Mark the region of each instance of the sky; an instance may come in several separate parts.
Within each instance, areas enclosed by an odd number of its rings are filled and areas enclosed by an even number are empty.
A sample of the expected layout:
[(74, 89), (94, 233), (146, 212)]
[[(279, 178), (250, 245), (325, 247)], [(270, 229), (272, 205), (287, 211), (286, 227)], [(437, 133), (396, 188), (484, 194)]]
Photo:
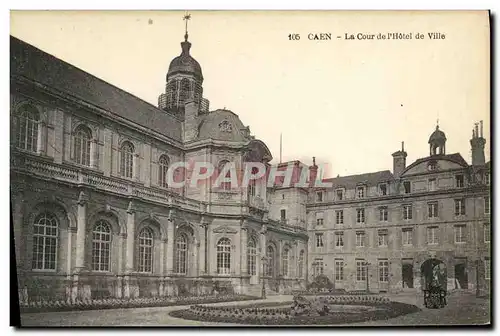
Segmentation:
[[(474, 123), (483, 119), (487, 161), (490, 149), (489, 25), (487, 12), (337, 12), (333, 11), (281, 12), (256, 11), (238, 12), (191, 11), (191, 19), (188, 25), (191, 54), (201, 65), (204, 77), (204, 97), (210, 100), (210, 109), (225, 108), (234, 112), (259, 140), (263, 140), (271, 150), (275, 163), (280, 161), (280, 134), (282, 134), (282, 161), (300, 160), (309, 165), (314, 155), (318, 164), (326, 165), (326, 176), (349, 175), (392, 169), (392, 153), (400, 149), (402, 140), (408, 154), (407, 165), (419, 158), (429, 155), (428, 139), (438, 123), (447, 136), (446, 153), (459, 153), (470, 163), (471, 158), (469, 141)], [(183, 11), (85, 11), (75, 12), (53, 11), (11, 11), (11, 34), (155, 105), (160, 93), (164, 92), (166, 74), (170, 61), (180, 54), (184, 32)], [(380, 40), (375, 37), (389, 32), (412, 33), (412, 40)], [(331, 33), (332, 40), (320, 41), (307, 39), (309, 34)], [(358, 34), (376, 35), (373, 40), (345, 39), (345, 35)], [(432, 32), (444, 34), (446, 38), (430, 40), (427, 35)], [(300, 40), (289, 40), (289, 34), (300, 34)], [(424, 34), (425, 39), (415, 39), (417, 33)]]

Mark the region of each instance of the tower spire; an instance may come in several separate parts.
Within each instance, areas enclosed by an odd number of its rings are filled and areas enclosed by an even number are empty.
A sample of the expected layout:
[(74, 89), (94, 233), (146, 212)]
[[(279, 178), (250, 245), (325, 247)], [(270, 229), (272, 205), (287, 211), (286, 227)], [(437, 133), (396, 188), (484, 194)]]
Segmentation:
[(183, 20), (185, 21), (185, 36), (184, 34), (185, 42), (189, 41), (188, 40), (188, 21), (190, 20), (191, 16), (186, 10), (185, 16), (184, 14)]

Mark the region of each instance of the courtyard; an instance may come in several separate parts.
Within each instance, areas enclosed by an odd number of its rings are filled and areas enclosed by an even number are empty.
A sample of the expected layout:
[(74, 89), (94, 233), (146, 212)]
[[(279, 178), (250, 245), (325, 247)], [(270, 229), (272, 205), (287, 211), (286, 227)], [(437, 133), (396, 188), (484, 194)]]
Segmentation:
[[(21, 325), (28, 327), (86, 326), (242, 326), (237, 324), (193, 321), (169, 316), (170, 312), (186, 309), (189, 306), (173, 306), (169, 307), (136, 308), (126, 309), (114, 309), (83, 311), (36, 313), (21, 314)], [(441, 309), (428, 309), (423, 306), (423, 298), (421, 294), (407, 293), (402, 293), (395, 295), (389, 295), (390, 300), (415, 305), (421, 309), (421, 311), (385, 320), (363, 322), (348, 324), (350, 326), (439, 325), (478, 324), (488, 324), (490, 320), (490, 300), (486, 298), (479, 298), (469, 293), (451, 293), (448, 300), (448, 305)], [(243, 304), (264, 305), (271, 303), (289, 302), (294, 299), (291, 295), (269, 296), (267, 299), (242, 302), (226, 302), (210, 304), (206, 306), (239, 306)]]

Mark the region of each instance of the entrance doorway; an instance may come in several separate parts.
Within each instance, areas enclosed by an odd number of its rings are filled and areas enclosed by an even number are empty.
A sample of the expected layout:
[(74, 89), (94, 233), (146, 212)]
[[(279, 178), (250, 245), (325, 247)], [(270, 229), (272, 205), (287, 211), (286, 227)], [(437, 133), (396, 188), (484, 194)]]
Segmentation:
[(468, 276), (467, 272), (466, 263), (465, 262), (461, 262), (455, 265), (455, 288), (458, 289), (468, 289)]
[(407, 263), (403, 263), (402, 268), (402, 272), (403, 288), (414, 288), (414, 286), (413, 281), (414, 283), (413, 274), (413, 264)]
[(439, 287), (444, 290), (447, 290), (447, 272), (445, 264), (441, 260), (437, 259), (429, 259), (422, 263), (421, 268), (421, 279), (422, 289), (428, 289), (431, 285)]

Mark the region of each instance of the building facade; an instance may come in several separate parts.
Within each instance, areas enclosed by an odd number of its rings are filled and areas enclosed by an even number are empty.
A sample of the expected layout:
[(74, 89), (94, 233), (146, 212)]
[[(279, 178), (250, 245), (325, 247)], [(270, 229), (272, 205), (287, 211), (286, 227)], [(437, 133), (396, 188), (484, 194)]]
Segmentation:
[[(424, 275), (444, 265), (448, 288), (487, 289), (489, 285), (490, 164), (484, 161), (484, 138), (477, 128), (471, 141), (473, 161), (471, 166), (458, 154), (445, 154), (445, 134), (437, 129), (429, 139), (430, 155), (407, 166), (404, 149), (393, 154), (394, 170), (324, 180), (333, 184), (332, 188), (268, 186), (266, 179), (258, 180), (248, 188), (234, 188), (229, 182), (216, 187), (209, 183), (191, 185), (192, 166), (176, 169), (173, 177), (187, 182), (185, 187), (175, 188), (167, 176), (168, 169), (180, 163), (210, 162), (221, 172), (232, 162), (239, 171), (246, 162), (261, 162), (269, 169), (272, 156), (266, 145), (254, 137), (235, 113), (224, 109), (209, 110), (209, 101), (203, 96), (203, 69), (191, 55), (191, 45), (186, 34), (179, 56), (172, 60), (166, 78), (165, 92), (160, 95), (156, 107), (16, 38), (11, 37), (10, 113), (11, 117), (11, 206), (20, 300), (27, 300), (41, 297), (62, 300), (110, 297), (126, 298), (190, 294), (199, 295), (224, 290), (260, 296), (263, 282), (268, 293), (284, 293), (305, 288), (308, 281), (320, 273), (329, 277), (337, 288), (396, 291), (422, 287), (430, 280)], [(313, 181), (318, 168), (295, 161), (291, 164), (299, 170), (306, 170)]]

